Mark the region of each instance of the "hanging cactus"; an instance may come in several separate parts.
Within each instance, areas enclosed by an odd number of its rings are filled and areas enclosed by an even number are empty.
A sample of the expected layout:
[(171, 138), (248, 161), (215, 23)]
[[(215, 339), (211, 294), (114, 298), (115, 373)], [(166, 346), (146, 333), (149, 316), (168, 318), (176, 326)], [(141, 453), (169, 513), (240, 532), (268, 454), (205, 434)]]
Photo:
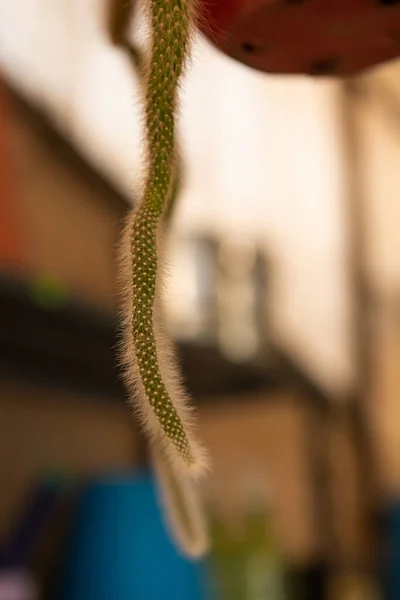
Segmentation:
[(129, 390), (133, 407), (139, 411), (144, 427), (151, 439), (164, 453), (175, 473), (185, 477), (199, 475), (206, 466), (205, 454), (193, 435), (193, 418), (186, 394), (180, 382), (171, 345), (163, 331), (162, 302), (163, 267), (162, 262), (162, 251), (165, 220), (177, 180), (177, 153), (175, 137), (175, 119), (180, 78), (184, 70), (190, 45), (194, 9), (190, 0), (145, 0), (151, 35), (151, 50), (143, 66), (146, 148), (146, 176), (140, 201), (129, 217), (122, 242), (122, 287), (124, 295), (123, 310), (124, 314), (122, 359), (125, 377)]

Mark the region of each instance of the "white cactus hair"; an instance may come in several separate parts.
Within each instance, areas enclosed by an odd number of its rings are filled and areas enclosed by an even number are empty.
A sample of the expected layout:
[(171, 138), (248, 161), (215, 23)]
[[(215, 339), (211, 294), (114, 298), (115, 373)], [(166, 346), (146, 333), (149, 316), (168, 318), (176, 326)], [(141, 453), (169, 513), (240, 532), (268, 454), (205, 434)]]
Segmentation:
[(208, 467), (206, 454), (194, 435), (194, 414), (178, 373), (177, 363), (171, 343), (163, 327), (163, 285), (165, 268), (163, 257), (165, 214), (171, 198), (172, 185), (177, 172), (177, 148), (174, 131), (177, 97), (181, 76), (186, 64), (193, 24), (194, 4), (191, 0), (143, 0), (143, 8), (149, 19), (149, 31), (152, 37), (152, 49), (142, 62), (143, 72), (142, 87), (145, 111), (146, 176), (140, 191), (140, 201), (128, 217), (120, 245), (120, 280), (122, 320), (120, 358), (130, 402), (150, 439), (165, 455), (173, 472), (184, 477), (197, 478)]
[(121, 326), (120, 361), (131, 408), (152, 442), (161, 447), (174, 470), (184, 476), (200, 477), (209, 469), (209, 462), (207, 453), (201, 444), (197, 441), (194, 431), (196, 418), (194, 407), (190, 405), (190, 399), (183, 386), (173, 346), (164, 328), (163, 307), (163, 288), (165, 284), (166, 266), (160, 256), (164, 241), (164, 234), (159, 232), (157, 241), (158, 247), (158, 268), (155, 299), (153, 307), (153, 329), (156, 342), (158, 364), (160, 373), (179, 416), (184, 426), (191, 450), (193, 460), (192, 464), (188, 465), (163, 433), (162, 429), (147, 398), (138, 368), (133, 337), (131, 333), (134, 309), (133, 302), (132, 286), (126, 284), (132, 276), (132, 269), (130, 249), (130, 242), (132, 227), (132, 220), (136, 218), (134, 209), (127, 219), (120, 245), (120, 264)]

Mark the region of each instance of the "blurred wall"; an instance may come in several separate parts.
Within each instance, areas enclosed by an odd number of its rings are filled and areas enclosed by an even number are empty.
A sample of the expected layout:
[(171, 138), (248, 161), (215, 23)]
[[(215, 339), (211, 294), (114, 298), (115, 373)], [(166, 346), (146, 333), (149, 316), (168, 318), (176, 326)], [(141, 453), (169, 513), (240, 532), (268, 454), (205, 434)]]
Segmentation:
[(371, 427), (373, 431), (377, 455), (378, 480), (386, 497), (400, 492), (400, 438), (398, 425), (400, 417), (400, 239), (399, 231), (400, 215), (399, 195), (400, 191), (400, 70), (397, 62), (359, 80), (360, 93), (355, 101), (359, 151), (360, 189), (365, 208), (366, 241), (367, 255), (364, 267), (370, 287), (374, 295), (375, 305), (372, 322), (373, 329), (371, 389), (368, 400)]
[[(390, 67), (365, 81), (367, 93), (358, 100), (356, 115), (358, 135), (361, 192), (365, 204), (367, 247), (366, 271), (375, 293), (381, 297), (389, 297), (400, 288), (400, 238), (399, 234), (400, 210), (398, 195), (400, 188), (400, 172), (399, 168), (400, 146), (400, 88), (395, 87), (397, 71), (395, 67)], [(387, 107), (386, 97), (392, 106), (392, 111)], [(398, 106), (399, 114), (395, 115), (396, 105)], [(382, 85), (382, 92), (378, 91)]]
[[(182, 102), (182, 143), (186, 164), (185, 185), (176, 227), (186, 231), (210, 229), (224, 236), (254, 237), (267, 246), (276, 265), (275, 290), (272, 303), (276, 339), (323, 385), (339, 396), (352, 386), (353, 364), (350, 346), (350, 301), (347, 284), (347, 238), (344, 202), (346, 193), (342, 170), (340, 118), (338, 112), (338, 84), (298, 79), (271, 77), (254, 72), (220, 55), (202, 40), (197, 40), (194, 53), (193, 68), (185, 84)], [(109, 45), (105, 31), (105, 0), (4, 0), (0, 6), (0, 61), (6, 75), (15, 85), (46, 110), (60, 129), (129, 197), (140, 177), (141, 159), (139, 106), (137, 100), (137, 83), (124, 56)]]

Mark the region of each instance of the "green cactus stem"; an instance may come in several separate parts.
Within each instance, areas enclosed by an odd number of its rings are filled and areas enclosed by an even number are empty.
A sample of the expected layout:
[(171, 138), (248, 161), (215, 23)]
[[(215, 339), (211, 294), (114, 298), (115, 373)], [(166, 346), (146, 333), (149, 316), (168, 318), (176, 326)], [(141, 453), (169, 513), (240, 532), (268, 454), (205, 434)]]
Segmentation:
[(192, 412), (178, 375), (171, 345), (163, 331), (162, 304), (162, 288), (163, 268), (162, 261), (163, 231), (170, 201), (177, 182), (177, 154), (175, 136), (175, 118), (180, 79), (184, 69), (190, 45), (193, 14), (193, 4), (187, 0), (146, 0), (145, 5), (150, 23), (151, 39), (150, 55), (144, 66), (146, 157), (147, 173), (140, 202), (129, 217), (123, 241), (123, 253), (124, 327), (123, 362), (125, 375), (132, 397), (132, 404), (140, 412), (145, 429), (163, 450), (174, 469), (185, 475), (198, 475), (206, 465), (204, 452), (193, 436)]

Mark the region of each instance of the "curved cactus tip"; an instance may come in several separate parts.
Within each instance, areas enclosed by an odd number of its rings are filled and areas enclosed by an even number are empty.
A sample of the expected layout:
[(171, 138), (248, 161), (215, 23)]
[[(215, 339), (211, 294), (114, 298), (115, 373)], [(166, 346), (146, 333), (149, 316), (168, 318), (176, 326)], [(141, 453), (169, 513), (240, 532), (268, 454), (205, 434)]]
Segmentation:
[(189, 439), (190, 451), (190, 456), (185, 457), (180, 454), (171, 443), (169, 439), (164, 436), (159, 438), (161, 447), (163, 448), (166, 458), (174, 471), (175, 472), (183, 477), (188, 477), (194, 480), (198, 480), (204, 476), (210, 469), (210, 465), (208, 455), (205, 449), (197, 440), (193, 439), (191, 432), (184, 420), (185, 426), (185, 430)]
[(166, 525), (178, 548), (184, 556), (195, 560), (204, 557), (209, 550), (209, 541), (207, 525), (202, 504), (200, 500), (194, 483), (191, 479), (181, 475), (175, 471), (174, 466), (167, 461), (159, 445), (155, 442), (151, 449), (157, 484), (159, 489), (162, 508)]

